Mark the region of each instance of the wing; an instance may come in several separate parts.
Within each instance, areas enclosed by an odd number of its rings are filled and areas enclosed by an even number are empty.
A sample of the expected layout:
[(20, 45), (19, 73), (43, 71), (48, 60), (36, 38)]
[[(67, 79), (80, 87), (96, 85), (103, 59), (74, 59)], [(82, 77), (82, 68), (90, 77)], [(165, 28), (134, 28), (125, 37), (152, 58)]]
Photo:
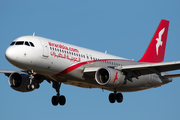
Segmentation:
[(130, 73), (132, 74), (128, 76), (134, 77), (137, 77), (142, 75), (151, 74), (155, 73), (161, 77), (166, 78), (180, 77), (180, 74), (174, 74), (168, 75), (170, 74), (164, 74), (163, 72), (169, 71), (176, 70), (180, 69), (180, 61), (176, 61), (172, 62), (168, 62), (154, 63), (141, 64), (133, 65), (121, 66), (115, 67), (115, 69), (124, 71), (125, 72), (128, 74), (129, 73)]
[[(159, 77), (163, 78), (167, 78), (180, 77), (180, 74), (167, 74), (163, 72), (169, 71), (176, 70), (180, 69), (180, 61), (175, 61), (173, 62), (168, 62), (154, 63), (150, 63), (142, 64), (132, 65), (120, 66), (114, 67), (114, 69), (119, 70), (123, 72), (124, 72), (127, 77), (127, 78), (131, 78), (135, 77), (138, 78), (138, 76), (149, 74), (154, 74), (154, 73), (158, 75)], [(83, 72), (88, 76), (90, 77), (94, 77), (95, 73), (100, 67), (87, 67), (89, 68), (85, 68)]]
[(11, 73), (18, 72), (23, 72), (20, 70), (0, 70), (0, 73), (4, 73), (7, 77), (9, 77)]

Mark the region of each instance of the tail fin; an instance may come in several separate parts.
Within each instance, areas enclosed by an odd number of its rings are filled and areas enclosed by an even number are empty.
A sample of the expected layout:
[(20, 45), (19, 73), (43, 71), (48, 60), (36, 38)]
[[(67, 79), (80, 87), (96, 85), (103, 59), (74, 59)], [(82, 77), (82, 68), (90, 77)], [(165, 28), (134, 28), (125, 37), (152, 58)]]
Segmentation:
[(169, 25), (169, 21), (162, 19), (152, 39), (146, 51), (143, 56), (138, 62), (142, 62), (155, 63), (162, 62), (164, 59), (166, 45), (168, 30)]

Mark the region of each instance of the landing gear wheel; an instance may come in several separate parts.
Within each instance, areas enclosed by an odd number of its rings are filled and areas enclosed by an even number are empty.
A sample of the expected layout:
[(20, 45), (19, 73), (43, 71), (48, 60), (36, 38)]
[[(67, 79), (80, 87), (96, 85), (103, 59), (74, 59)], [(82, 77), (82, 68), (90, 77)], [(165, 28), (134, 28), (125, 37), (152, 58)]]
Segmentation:
[(40, 86), (40, 84), (38, 83), (33, 84), (35, 85), (35, 89), (38, 89)]
[(33, 84), (31, 84), (30, 87), (31, 90), (34, 90), (35, 89), (35, 85)]
[(27, 90), (30, 90), (30, 85), (31, 84), (27, 85)]
[(118, 103), (121, 103), (123, 101), (123, 97), (122, 93), (117, 93), (116, 95), (116, 99)]
[(65, 105), (66, 101), (66, 100), (65, 96), (61, 95), (59, 98), (59, 104), (61, 105)]
[(27, 85), (27, 90), (31, 90), (38, 89), (40, 87), (39, 83), (36, 82), (34, 78), (35, 78), (36, 72), (35, 73), (32, 69), (31, 71), (27, 71), (27, 72), (29, 76), (29, 85)]
[(55, 106), (59, 105), (58, 104), (58, 98), (59, 100), (58, 96), (53, 96), (51, 101), (53, 102), (51, 103)]
[(34, 90), (35, 89), (35, 85), (34, 84), (30, 84), (27, 86), (27, 90)]
[(120, 103), (123, 101), (123, 97), (122, 93), (110, 93), (109, 96), (109, 102), (111, 103), (115, 103), (116, 100), (119, 104)]
[(109, 99), (110, 103), (115, 103), (116, 98), (116, 94), (112, 93), (109, 95)]

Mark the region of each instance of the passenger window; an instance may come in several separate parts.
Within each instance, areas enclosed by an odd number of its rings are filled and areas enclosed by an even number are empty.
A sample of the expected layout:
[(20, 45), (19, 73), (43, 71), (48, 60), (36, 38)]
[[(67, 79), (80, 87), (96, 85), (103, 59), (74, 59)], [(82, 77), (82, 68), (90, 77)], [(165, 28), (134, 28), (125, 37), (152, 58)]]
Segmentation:
[(13, 42), (9, 45), (11, 46), (15, 44), (15, 42)]
[(18, 41), (17, 40), (16, 45), (23, 45), (24, 43), (24, 41)]
[(32, 47), (35, 47), (33, 43), (31, 42), (29, 42)]
[(30, 46), (28, 42), (26, 41), (25, 40), (25, 45)]

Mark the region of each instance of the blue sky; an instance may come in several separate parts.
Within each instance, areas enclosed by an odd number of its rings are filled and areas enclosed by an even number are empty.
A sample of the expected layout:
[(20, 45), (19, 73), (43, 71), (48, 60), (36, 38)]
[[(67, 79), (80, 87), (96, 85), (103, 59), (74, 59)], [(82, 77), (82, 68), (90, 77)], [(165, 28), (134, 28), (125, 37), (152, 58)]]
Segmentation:
[[(153, 0), (149, 1), (139, 0), (134, 1), (120, 0), (92, 0), (88, 1), (82, 0), (33, 0), (29, 1), (13, 0), (1, 0), (0, 3), (0, 61), (0, 69), (14, 70), (18, 69), (6, 61), (4, 54), (6, 49), (12, 41), (18, 37), (26, 35), (31, 35), (36, 31), (36, 35), (84, 47), (103, 52), (107, 51), (110, 54), (136, 60), (137, 61), (141, 58), (145, 51), (161, 19), (165, 19), (170, 21), (169, 31), (165, 57), (165, 61), (176, 61), (180, 60), (179, 49), (180, 42), (179, 38), (180, 30), (180, 2), (176, 0), (171, 1), (167, 0)], [(60, 106), (54, 107), (51, 103), (51, 97), (57, 93), (52, 88), (52, 84), (50, 84), (45, 81), (41, 84), (40, 89), (27, 93), (23, 93), (17, 92), (10, 88), (8, 84), (8, 79), (4, 74), (0, 74), (0, 119), (4, 120), (13, 119), (24, 119), (28, 120), (37, 119), (42, 119), (46, 120), (51, 119), (61, 119), (65, 120), (76, 119), (91, 120), (102, 119), (106, 120), (113, 119), (130, 119), (137, 120), (141, 119), (152, 120), (152, 119), (157, 120), (161, 119), (166, 120), (179, 120), (180, 108), (180, 78), (174, 78), (172, 83), (160, 87), (138, 92), (124, 93), (124, 100), (122, 104), (110, 104), (108, 100), (109, 91), (103, 91), (100, 89), (85, 89), (63, 84), (60, 92), (66, 96), (67, 102), (65, 106)], [(178, 73), (178, 71), (170, 73)]]

